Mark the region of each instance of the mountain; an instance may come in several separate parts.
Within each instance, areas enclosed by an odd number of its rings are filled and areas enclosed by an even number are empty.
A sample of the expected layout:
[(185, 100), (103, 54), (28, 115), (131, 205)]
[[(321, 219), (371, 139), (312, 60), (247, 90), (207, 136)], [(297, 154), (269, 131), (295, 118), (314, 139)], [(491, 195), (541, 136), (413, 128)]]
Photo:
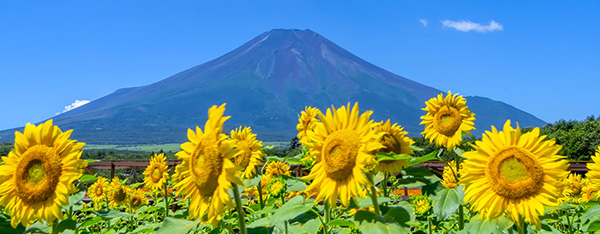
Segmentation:
[[(336, 107), (358, 101), (361, 111), (373, 110), (372, 120), (380, 121), (388, 118), (404, 126), (411, 136), (416, 136), (424, 129), (419, 124), (424, 102), (442, 92), (438, 90), (394, 74), (365, 61), (311, 30), (271, 30), (260, 35), (225, 55), (152, 84), (139, 87), (119, 89), (113, 93), (73, 110), (53, 117), (55, 123), (63, 129), (74, 129), (72, 138), (84, 142), (96, 144), (129, 144), (185, 142), (187, 128), (202, 127), (207, 118), (207, 111), (210, 106), (227, 103), (225, 115), (232, 116), (225, 124), (225, 128), (230, 130), (240, 126), (250, 126), (262, 141), (289, 141), (296, 133), (295, 127), (299, 113), (308, 105), (325, 110), (332, 105)], [(545, 124), (542, 120), (506, 104), (481, 97), (467, 97), (467, 104), (476, 114), (476, 133), (489, 128), (493, 124), (500, 127), (508, 117), (522, 126), (540, 126)], [(0, 132), (1, 140), (14, 139), (13, 130)]]

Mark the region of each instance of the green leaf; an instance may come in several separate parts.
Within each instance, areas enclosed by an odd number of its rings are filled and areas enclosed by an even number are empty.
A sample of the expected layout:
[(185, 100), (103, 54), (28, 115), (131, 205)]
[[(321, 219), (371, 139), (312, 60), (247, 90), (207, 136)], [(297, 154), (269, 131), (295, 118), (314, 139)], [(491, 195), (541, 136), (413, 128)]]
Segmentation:
[(459, 199), (459, 195), (456, 189), (450, 189), (446, 188), (439, 192), (439, 200), (435, 204), (433, 208), (433, 212), (437, 215), (438, 219), (442, 219), (442, 220), (447, 218), (454, 213), (462, 202)]
[(83, 175), (79, 180), (82, 184), (83, 183), (91, 181), (96, 181), (97, 179), (97, 177), (93, 175), (85, 174), (87, 175)]
[(77, 222), (74, 220), (70, 219), (66, 219), (60, 222), (59, 222), (55, 229), (54, 227), (53, 229), (53, 233), (62, 233), (66, 230), (76, 230), (77, 226), (76, 228)]
[(318, 233), (318, 232), (322, 225), (319, 219), (312, 219), (302, 225), (296, 225), (290, 226), (290, 232), (288, 233), (308, 234)]
[(492, 222), (483, 221), (477, 217), (474, 217), (469, 223), (465, 224), (464, 230), (468, 233), (496, 233), (497, 229), (495, 224)]
[(273, 217), (269, 215), (269, 216), (255, 220), (252, 222), (248, 224), (247, 223), (247, 228), (251, 228), (264, 227), (269, 226), (271, 223), (271, 217)]
[(85, 196), (85, 191), (79, 191), (79, 192), (72, 194), (69, 198), (69, 205), (67, 207), (73, 206), (75, 205), (79, 205), (83, 204), (81, 202), (82, 200)]
[(87, 220), (81, 224), (80, 228), (84, 228), (95, 225), (103, 221), (103, 218), (99, 216), (95, 216), (94, 218)]
[(406, 154), (395, 154), (394, 152), (390, 152), (388, 153), (376, 153), (377, 162), (386, 161), (406, 160), (410, 160), (414, 158), (410, 155)]
[[(43, 224), (38, 221), (36, 221), (30, 226), (25, 229), (25, 233), (48, 233), (52, 230), (51, 229), (47, 224)], [(0, 227), (0, 233), (5, 233), (4, 230), (3, 231)]]
[(395, 208), (390, 208), (386, 214), (384, 216), (392, 219), (402, 226), (407, 227), (409, 226), (406, 222), (410, 221), (411, 217), (410, 218), (410, 213), (403, 207), (393, 207)]
[(388, 217), (382, 216), (378, 216), (372, 212), (368, 211), (361, 210), (356, 213), (354, 217), (355, 223), (360, 231), (364, 233), (383, 234), (409, 233), (409, 231), (401, 227), (395, 220)]
[(20, 224), (18, 224), (17, 228), (13, 229), (10, 223), (10, 218), (5, 216), (4, 214), (0, 214), (0, 233), (15, 234), (19, 234), (23, 233), (26, 229)]
[(439, 150), (436, 150), (426, 155), (419, 157), (414, 158), (414, 156), (408, 163), (408, 167), (431, 160), (436, 160), (438, 159), (437, 155)]
[[(369, 207), (373, 206), (373, 204), (371, 198), (367, 197), (368, 198), (362, 198), (358, 197), (360, 198), (356, 198), (358, 204), (356, 205), (360, 208)], [(391, 201), (392, 200), (388, 197), (377, 197), (377, 203), (380, 204), (386, 203)]]
[(328, 224), (328, 226), (334, 226), (334, 225), (346, 227), (350, 226), (354, 226), (354, 223), (350, 221), (343, 219), (334, 219), (336, 220), (331, 220)]
[(314, 206), (314, 202), (310, 200), (305, 200), (303, 196), (295, 196), (283, 205), (278, 209), (276, 211), (272, 217), (270, 222), (273, 226), (273, 224), (281, 223), (288, 220), (295, 218), (295, 217), (304, 213), (310, 210)]
[(188, 233), (191, 229), (196, 227), (200, 222), (201, 219), (197, 219), (196, 221), (192, 221), (183, 219), (177, 219), (169, 217), (166, 217), (159, 228), (156, 233), (159, 234), (163, 234), (184, 233)]
[(92, 163), (101, 161), (102, 160), (90, 159), (86, 159), (87, 164), (88, 163)]
[(151, 223), (149, 224), (145, 224), (137, 227), (136, 229), (131, 232), (131, 234), (140, 233), (148, 233), (153, 232), (162, 224), (160, 223)]
[(600, 206), (596, 206), (591, 208), (580, 217), (581, 223), (585, 223), (587, 221), (591, 218), (593, 217), (600, 216)]
[(274, 227), (267, 227), (259, 226), (261, 227), (247, 228), (248, 234), (272, 234), (274, 229)]
[(302, 191), (306, 189), (307, 188), (305, 184), (302, 182), (295, 180), (289, 180), (287, 181), (288, 185), (288, 191)]
[(284, 161), (291, 165), (303, 165), (303, 161), (302, 163), (300, 156), (298, 155), (291, 157), (286, 157)]
[(126, 213), (113, 210), (109, 210), (111, 211), (93, 211), (92, 213), (105, 219), (118, 218), (125, 217), (129, 217), (134, 215), (132, 214)]
[(424, 149), (418, 147), (413, 145), (408, 146), (414, 151), (423, 151)]
[(459, 157), (462, 157), (462, 155), (465, 151), (457, 147), (456, 146), (453, 150), (455, 154), (456, 153)]

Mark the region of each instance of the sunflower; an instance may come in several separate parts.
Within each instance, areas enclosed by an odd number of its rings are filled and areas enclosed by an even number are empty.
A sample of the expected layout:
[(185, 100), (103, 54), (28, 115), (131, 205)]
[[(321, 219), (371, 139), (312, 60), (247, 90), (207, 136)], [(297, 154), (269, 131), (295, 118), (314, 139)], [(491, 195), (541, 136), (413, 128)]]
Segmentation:
[(130, 202), (129, 204), (130, 210), (133, 214), (134, 213), (138, 210), (137, 209), (141, 207), (141, 205), (145, 205), (149, 204), (149, 201), (144, 192), (142, 189), (135, 189), (137, 190), (133, 190), (129, 198)]
[(586, 175), (590, 180), (600, 180), (600, 147), (599, 145), (595, 152), (595, 156), (594, 154), (591, 158), (593, 161), (593, 163), (589, 163), (588, 162), (587, 167), (589, 170)]
[(562, 202), (567, 201), (571, 201), (575, 203), (578, 203), (581, 196), (583, 187), (587, 184), (587, 179), (582, 177), (580, 174), (569, 174), (569, 176), (562, 182), (564, 182), (564, 186), (562, 192), (562, 196), (559, 201)]
[(97, 204), (106, 198), (108, 183), (105, 177), (99, 176), (96, 182), (89, 187), (88, 192), (88, 196), (93, 202)]
[(413, 195), (409, 198), (409, 202), (411, 203), (413, 209), (416, 216), (421, 217), (426, 217), (432, 214), (432, 206), (431, 201), (429, 197), (423, 194), (418, 194), (420, 195)]
[[(380, 141), (385, 147), (375, 151), (381, 153), (388, 153), (392, 152), (396, 154), (414, 154), (412, 149), (410, 146), (415, 143), (412, 139), (406, 136), (407, 132), (403, 131), (403, 127), (394, 123), (392, 126), (389, 119), (385, 122), (381, 122), (375, 127), (375, 131), (383, 132), (384, 134)], [(401, 159), (399, 160), (387, 160), (378, 162), (375, 169), (378, 171), (382, 171), (386, 173), (398, 173), (402, 171), (402, 168), (407, 167), (408, 163), (408, 159)]]
[(588, 180), (583, 186), (581, 190), (581, 197), (579, 201), (582, 202), (588, 202), (592, 200), (597, 201), (600, 194), (597, 192), (600, 191), (600, 183), (596, 182), (591, 181), (593, 180)]
[(256, 174), (256, 167), (262, 165), (262, 158), (266, 155), (262, 150), (262, 141), (256, 140), (256, 134), (252, 133), (250, 126), (244, 128), (240, 127), (235, 130), (232, 130), (230, 134), (232, 140), (234, 140), (236, 145), (236, 149), (240, 152), (235, 158), (235, 164), (239, 165), (242, 169), (241, 174), (241, 179), (248, 179), (253, 178)]
[(457, 173), (456, 166), (456, 162), (454, 161), (450, 161), (447, 166), (444, 167), (443, 172), (443, 180), (442, 178), (441, 184), (446, 188), (456, 188), (458, 183), (457, 182), (456, 178), (460, 178), (460, 174), (455, 174)]
[(465, 184), (465, 202), (470, 200), (473, 209), (482, 213), (482, 217), (489, 220), (500, 216), (506, 212), (513, 221), (520, 223), (520, 215), (528, 222), (540, 227), (540, 221), (538, 215), (544, 213), (544, 206), (556, 206), (563, 185), (561, 180), (568, 175), (567, 169), (568, 163), (563, 156), (555, 155), (562, 147), (553, 140), (542, 141), (546, 136), (539, 136), (540, 128), (535, 128), (529, 132), (522, 135), (520, 128), (513, 129), (510, 125), (511, 121), (507, 120), (502, 131), (498, 132), (496, 128), (492, 126), (492, 132), (486, 131), (481, 141), (477, 141), (473, 147), (475, 151), (465, 152), (462, 156), (467, 159), (463, 162), (460, 184)]
[(15, 141), (14, 148), (7, 156), (1, 157), (4, 164), (0, 165), (0, 206), (3, 206), (6, 212), (11, 214), (11, 226), (15, 229), (20, 222), (24, 226), (30, 226), (37, 218), (50, 223), (57, 219), (64, 219), (60, 207), (68, 205), (68, 196), (77, 190), (72, 183), (81, 177), (87, 164), (86, 160), (81, 160), (82, 148), (85, 144), (68, 139), (73, 130), (62, 132), (58, 126), (53, 125), (52, 119), (44, 123), (37, 125), (27, 124), (23, 133), (15, 132)]
[(270, 195), (276, 198), (278, 198), (284, 195), (285, 195), (287, 188), (287, 184), (285, 179), (281, 177), (277, 177), (273, 179), (272, 179), (269, 184), (268, 187), (268, 191)]
[(130, 192), (130, 188), (124, 185), (122, 185), (118, 177), (114, 177), (111, 182), (108, 188), (108, 196), (109, 206), (114, 208), (115, 207), (122, 205), (126, 205), (128, 201), (128, 199)]
[(309, 132), (313, 132), (315, 128), (316, 124), (320, 120), (316, 117), (320, 114), (322, 114), (320, 110), (317, 108), (306, 106), (304, 111), (302, 111), (300, 116), (299, 117), (299, 122), (296, 127), (298, 131), (297, 137), (300, 139), (300, 143), (307, 143), (310, 141), (308, 135)]
[(350, 109), (350, 102), (347, 106), (343, 106), (338, 109), (332, 108), (327, 110), (326, 115), (318, 114), (321, 122), (317, 122), (314, 133), (311, 137), (310, 149), (317, 157), (316, 163), (308, 175), (302, 178), (307, 179), (314, 179), (308, 187), (307, 192), (316, 188), (319, 192), (316, 200), (325, 200), (334, 206), (339, 198), (344, 206), (349, 206), (350, 200), (356, 197), (366, 195), (361, 188), (373, 185), (363, 173), (368, 172), (377, 164), (373, 152), (384, 147), (380, 142), (383, 133), (374, 131), (375, 123), (369, 119), (373, 111), (367, 111), (359, 116), (358, 102)]
[(151, 157), (149, 166), (147, 166), (143, 173), (144, 175), (144, 183), (145, 187), (153, 191), (158, 191), (162, 190), (168, 179), (169, 175), (168, 165), (167, 165), (165, 156), (162, 152), (158, 154), (155, 154)]
[(457, 94), (452, 95), (450, 90), (445, 98), (442, 93), (438, 95), (437, 98), (433, 98), (426, 102), (426, 107), (422, 109), (428, 112), (426, 115), (421, 116), (422, 122), (419, 124), (425, 124), (425, 130), (420, 134), (424, 134), (425, 138), (430, 140), (430, 144), (434, 140), (437, 146), (444, 146), (449, 150), (458, 145), (462, 142), (462, 132), (466, 132), (467, 134), (471, 135), (470, 131), (475, 129), (473, 121), (475, 120), (475, 116), (466, 105), (466, 99), (465, 99)]
[(218, 107), (213, 105), (208, 112), (208, 119), (205, 125), (204, 131), (197, 126), (195, 132), (189, 128), (187, 136), (189, 140), (181, 145), (182, 150), (175, 155), (182, 161), (180, 168), (183, 179), (176, 183), (174, 187), (179, 189), (179, 193), (183, 193), (186, 199), (190, 198), (189, 215), (194, 218), (199, 218), (204, 222), (209, 222), (215, 225), (221, 219), (225, 204), (226, 205), (233, 208), (233, 202), (228, 194), (227, 190), (233, 188), (232, 183), (241, 184), (243, 183), (235, 174), (239, 167), (231, 161), (238, 151), (234, 150), (235, 146), (235, 142), (222, 133), (223, 124), (230, 116), (224, 117), (225, 104)]
[(269, 175), (271, 177), (275, 177), (283, 175), (287, 176), (291, 176), (290, 170), (290, 166), (286, 163), (278, 161), (270, 161), (265, 167), (265, 175)]

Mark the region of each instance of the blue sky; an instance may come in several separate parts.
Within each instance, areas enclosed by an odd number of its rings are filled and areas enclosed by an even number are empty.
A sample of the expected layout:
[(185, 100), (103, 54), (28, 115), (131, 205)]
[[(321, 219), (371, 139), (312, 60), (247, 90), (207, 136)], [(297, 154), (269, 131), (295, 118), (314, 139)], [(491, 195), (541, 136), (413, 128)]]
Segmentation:
[(581, 120), (590, 115), (600, 115), (600, 100), (597, 96), (600, 82), (600, 7), (599, 1), (505, 1), (494, 3), (483, 1), (279, 1), (0, 1), (0, 84), (3, 88), (0, 94), (0, 129), (24, 126), (28, 122), (35, 123), (60, 113), (77, 101), (98, 99), (120, 88), (146, 85), (223, 55), (262, 33), (275, 28), (311, 29), (367, 61), (399, 75), (444, 91), (449, 90), (465, 95), (483, 96), (508, 103), (549, 122), (565, 119)]

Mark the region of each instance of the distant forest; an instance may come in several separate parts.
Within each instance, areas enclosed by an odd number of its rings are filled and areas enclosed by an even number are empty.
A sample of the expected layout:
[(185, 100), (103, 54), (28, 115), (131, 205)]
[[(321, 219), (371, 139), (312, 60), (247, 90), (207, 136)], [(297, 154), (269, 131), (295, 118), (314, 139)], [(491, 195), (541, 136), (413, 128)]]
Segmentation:
[[(555, 139), (557, 144), (564, 146), (558, 154), (566, 156), (571, 160), (584, 161), (591, 160), (591, 157), (600, 144), (600, 117), (591, 116), (582, 121), (568, 121), (562, 120), (545, 126), (539, 129), (542, 135), (547, 135), (547, 139)], [(147, 159), (154, 153), (160, 152), (146, 152), (138, 151), (116, 150), (90, 149), (83, 152), (82, 158), (87, 159)], [(293, 138), (288, 147), (268, 149), (264, 151), (270, 156), (277, 156), (281, 157), (294, 156), (301, 152), (301, 148), (297, 138)], [(421, 137), (414, 137), (415, 145), (416, 146), (425, 150), (416, 153), (418, 155), (426, 154), (438, 148)], [(481, 136), (467, 137), (464, 142), (459, 147), (466, 151), (471, 149), (470, 144), (476, 140), (480, 140)], [(0, 156), (6, 156), (13, 147), (12, 143), (0, 143)], [(165, 152), (168, 159), (176, 159), (175, 152), (171, 151)], [(451, 159), (454, 157), (451, 152), (444, 152), (441, 157)], [(522, 129), (523, 132), (531, 131), (533, 128), (527, 127)], [(495, 126), (499, 129), (503, 126)]]

